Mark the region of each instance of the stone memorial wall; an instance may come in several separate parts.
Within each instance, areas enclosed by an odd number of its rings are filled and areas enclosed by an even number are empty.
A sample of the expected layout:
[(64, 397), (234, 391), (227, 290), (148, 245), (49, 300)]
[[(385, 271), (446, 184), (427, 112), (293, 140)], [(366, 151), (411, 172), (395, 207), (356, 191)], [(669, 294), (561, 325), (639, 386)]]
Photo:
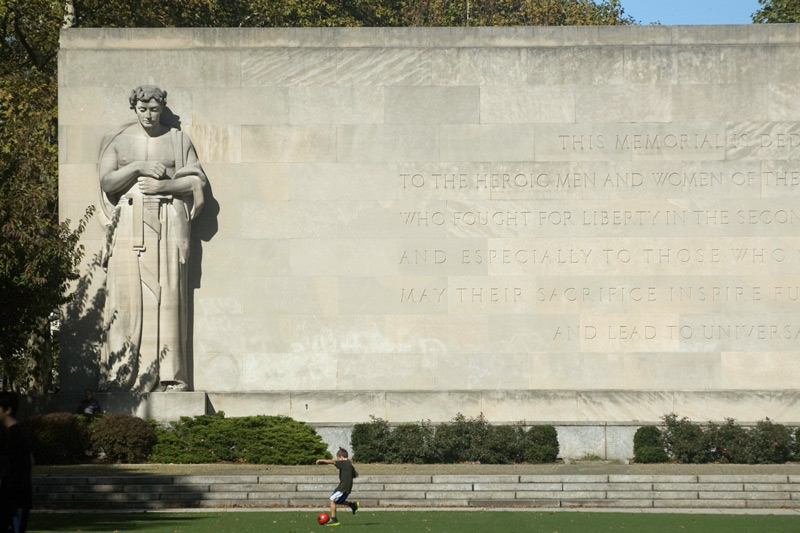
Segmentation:
[[(392, 421), (449, 420), (458, 412), (495, 421), (623, 422), (656, 420), (671, 411), (698, 420), (800, 420), (800, 28), (794, 24), (702, 27), (369, 29), (65, 30), (59, 58), (59, 126), (62, 217), (76, 220), (98, 197), (98, 154), (104, 132), (134, 118), (127, 101), (132, 87), (151, 83), (166, 90), (172, 119), (191, 138), (208, 180), (205, 211), (192, 224), (190, 358), (191, 388), (206, 392), (210, 406), (229, 415), (282, 414), (313, 422), (352, 423), (378, 416)], [(98, 221), (86, 234), (88, 284), (65, 316), (65, 388), (96, 387), (104, 274), (94, 254), (103, 247), (103, 227)]]

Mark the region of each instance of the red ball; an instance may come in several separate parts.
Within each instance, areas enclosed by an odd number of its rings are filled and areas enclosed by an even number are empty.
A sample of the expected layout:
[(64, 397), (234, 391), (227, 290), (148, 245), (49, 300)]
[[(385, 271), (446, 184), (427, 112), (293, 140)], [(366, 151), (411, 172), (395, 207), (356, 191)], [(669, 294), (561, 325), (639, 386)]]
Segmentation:
[(319, 514), (317, 518), (318, 522), (320, 525), (324, 525), (326, 523), (330, 520), (330, 518), (328, 514), (323, 512)]

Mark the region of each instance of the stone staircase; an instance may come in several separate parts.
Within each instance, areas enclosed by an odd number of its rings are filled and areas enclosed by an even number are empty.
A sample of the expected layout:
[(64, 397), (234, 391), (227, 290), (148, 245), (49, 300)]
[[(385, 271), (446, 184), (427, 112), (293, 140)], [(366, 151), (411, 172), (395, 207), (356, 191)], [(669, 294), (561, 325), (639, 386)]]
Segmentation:
[[(704, 508), (739, 509), (800, 508), (800, 475), (781, 474), (735, 475), (730, 474), (666, 475), (651, 474), (647, 475), (617, 474), (591, 475), (558, 474), (552, 475), (367, 475), (357, 478), (351, 499), (360, 501), (363, 508), (418, 507), (621, 508)], [(309, 507), (326, 507), (328, 497), (339, 479), (334, 475), (139, 475), (121, 476), (50, 476), (34, 478), (35, 507), (41, 509), (137, 509), (223, 507), (278, 508)]]

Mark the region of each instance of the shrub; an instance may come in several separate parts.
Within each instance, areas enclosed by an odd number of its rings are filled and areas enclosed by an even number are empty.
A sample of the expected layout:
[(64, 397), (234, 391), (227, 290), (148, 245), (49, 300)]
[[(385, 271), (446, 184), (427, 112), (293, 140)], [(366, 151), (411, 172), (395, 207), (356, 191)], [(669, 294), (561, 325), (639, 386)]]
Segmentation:
[(523, 444), (523, 455), (526, 462), (533, 463), (540, 463), (555, 462), (558, 456), (559, 448), (556, 429), (551, 425), (532, 426), (524, 435)]
[(223, 412), (215, 415), (203, 415), (192, 418), (184, 417), (165, 428), (158, 428), (158, 443), (154, 446), (151, 461), (156, 462), (189, 463), (236, 462), (283, 465), (312, 464), (316, 458), (331, 457), (326, 446), (314, 429), (304, 423), (282, 416), (258, 416), (225, 418)]
[(89, 432), (84, 421), (74, 414), (64, 412), (33, 416), (21, 422), (21, 426), (29, 441), (34, 459), (37, 464), (72, 464), (85, 462), (87, 458), (86, 453), (90, 448)]
[(390, 429), (387, 421), (373, 416), (371, 416), (371, 422), (355, 424), (351, 434), (351, 443), (353, 454), (353, 461), (364, 463), (375, 463), (385, 461), (390, 445), (389, 441), (390, 437)]
[(710, 461), (722, 463), (742, 463), (747, 462), (746, 455), (746, 451), (747, 443), (749, 439), (748, 432), (736, 423), (733, 419), (727, 418), (725, 423), (721, 426), (710, 422), (708, 427), (704, 433), (704, 446), (706, 450)]
[(388, 449), (383, 461), (390, 463), (408, 463), (421, 464), (433, 462), (435, 457), (433, 449), (433, 428), (426, 423), (414, 424), (400, 424), (388, 435)]
[(794, 460), (796, 461), (800, 460), (800, 426), (794, 432)]
[(703, 432), (699, 426), (693, 423), (686, 418), (678, 419), (675, 413), (663, 416), (665, 424), (663, 435), (664, 446), (669, 458), (681, 463), (701, 463), (708, 460), (704, 441)]
[(140, 463), (145, 461), (150, 454), (156, 442), (156, 431), (151, 424), (140, 418), (124, 414), (114, 414), (99, 417), (93, 424), (91, 435), (94, 448), (99, 451), (103, 451), (109, 461), (128, 463)]
[(434, 447), (437, 459), (443, 463), (478, 462), (482, 459), (486, 439), (490, 426), (482, 414), (475, 418), (468, 419), (460, 412), (450, 423), (443, 423), (437, 426), (434, 435)]
[(748, 432), (748, 440), (745, 453), (748, 464), (785, 463), (792, 456), (793, 442), (791, 432), (783, 425), (774, 423), (768, 419), (758, 422), (756, 426)]
[(669, 461), (669, 458), (663, 447), (659, 446), (642, 446), (635, 450), (634, 455), (634, 462), (643, 464), (650, 463), (665, 463)]
[(638, 463), (658, 463), (667, 462), (669, 459), (663, 445), (661, 431), (655, 426), (650, 425), (638, 428), (634, 435), (633, 443), (634, 455), (634, 461)]
[(525, 433), (522, 425), (494, 425), (489, 427), (489, 431), (485, 440), (482, 463), (493, 464), (506, 464), (522, 462), (524, 459), (523, 445)]

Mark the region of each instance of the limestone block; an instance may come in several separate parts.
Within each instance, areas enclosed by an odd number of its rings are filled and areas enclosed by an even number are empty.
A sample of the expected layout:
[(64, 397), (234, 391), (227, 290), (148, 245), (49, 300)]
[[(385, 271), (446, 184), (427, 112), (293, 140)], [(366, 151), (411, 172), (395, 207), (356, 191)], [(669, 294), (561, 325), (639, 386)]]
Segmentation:
[(96, 396), (105, 412), (130, 414), (141, 418), (162, 421), (176, 420), (181, 416), (198, 416), (206, 413), (206, 395), (202, 392), (179, 392), (138, 394), (130, 393), (109, 393), (97, 392)]
[(721, 389), (744, 389), (763, 390), (771, 388), (782, 389), (790, 389), (794, 387), (792, 377), (798, 369), (798, 361), (793, 352), (723, 352), (721, 356)]
[(431, 85), (432, 77), (432, 68), (431, 51), (427, 49), (381, 48), (346, 49), (337, 52), (336, 77), (337, 84), (345, 86), (398, 86)]
[(428, 316), (417, 314), (415, 315), (391, 315), (386, 317), (386, 333), (387, 341), (394, 346), (394, 353), (425, 353), (431, 356), (455, 358), (453, 362), (458, 361), (461, 354), (474, 353), (483, 354), (488, 351), (488, 323), (483, 316), (463, 317), (435, 314)]
[(323, 163), (310, 163), (308, 164), (293, 164), (289, 170), (290, 194), (293, 200), (326, 201), (369, 200), (397, 200), (396, 165), (373, 163), (351, 165)]
[(81, 125), (102, 122), (104, 109), (102, 105), (97, 104), (103, 101), (104, 91), (101, 87), (79, 88), (69, 88), (65, 87), (58, 93), (59, 123), (60, 126), (72, 125)]
[(331, 314), (326, 316), (318, 315), (290, 315), (280, 319), (280, 335), (293, 353), (368, 354), (387, 352), (392, 349), (386, 342), (384, 318), (379, 316)]
[(526, 68), (527, 58), (524, 50), (517, 48), (477, 48), (440, 49), (432, 51), (432, 83), (436, 85), (481, 86), (512, 85), (521, 85), (527, 82), (529, 72)]
[(261, 394), (237, 391), (233, 393), (218, 392), (209, 394), (208, 399), (212, 412), (224, 412), (227, 417), (248, 416), (260, 414), (275, 416), (291, 416), (291, 400), (289, 395), (277, 394)]
[(210, 316), (241, 315), (243, 311), (243, 303), (244, 297), (242, 279), (221, 275), (221, 279), (207, 275), (205, 281), (210, 289), (203, 291), (194, 298), (195, 316)]
[(502, 123), (569, 123), (575, 120), (578, 96), (571, 85), (549, 85), (515, 86), (502, 85), (481, 87), (480, 96), (480, 122), (484, 124)]
[(677, 82), (683, 84), (692, 84), (713, 83), (720, 79), (721, 74), (720, 59), (721, 54), (719, 46), (688, 46), (679, 48), (676, 52), (677, 68)]
[(459, 412), (467, 417), (477, 417), (482, 411), (482, 404), (475, 395), (470, 395), (455, 391), (451, 392), (435, 392), (419, 391), (412, 395), (400, 393), (387, 392), (385, 396), (385, 410), (383, 418), (396, 422), (418, 422), (424, 420), (430, 420), (434, 422), (451, 421)]
[(610, 460), (627, 460), (632, 458), (634, 454), (633, 447), (633, 438), (638, 427), (634, 425), (606, 425), (606, 458)]
[(483, 162), (500, 161), (530, 161), (534, 159), (534, 126), (525, 124), (497, 124), (463, 125), (456, 126), (444, 124), (440, 128), (440, 156), (442, 161), (479, 161)]
[(525, 62), (527, 69), (527, 82), (532, 85), (548, 85), (565, 86), (567, 65), (573, 58), (573, 49), (569, 47), (543, 47), (536, 47), (525, 49)]
[(432, 361), (428, 355), (408, 353), (388, 358), (384, 353), (374, 354), (357, 354), (347, 354), (337, 358), (337, 367), (336, 380), (339, 387), (343, 390), (373, 390), (378, 382), (382, 390), (390, 391), (411, 389), (416, 390), (435, 390), (434, 367), (436, 361)]
[[(363, 278), (353, 277), (341, 278), (339, 285), (339, 312), (348, 315), (434, 315), (447, 313), (448, 308), (447, 289), (447, 279), (443, 277), (425, 276), (415, 276), (412, 280), (402, 277), (369, 277)], [(419, 352), (418, 348), (411, 347), (410, 351)]]
[(404, 125), (400, 124), (380, 125), (360, 124), (358, 125), (341, 125), (337, 127), (336, 143), (337, 151), (337, 161), (347, 163), (417, 161), (435, 161), (439, 159), (439, 147), (438, 132), (435, 127), (427, 125)]
[[(720, 353), (671, 353), (629, 354), (625, 356), (626, 380), (630, 388), (648, 388), (664, 390), (716, 390), (721, 388), (721, 370)], [(685, 372), (688, 367), (695, 368), (696, 372)]]
[(487, 391), (481, 394), (481, 410), (488, 420), (539, 422), (549, 422), (555, 420), (577, 420), (578, 412), (577, 398), (574, 391), (536, 390), (503, 390), (499, 391)]
[(674, 399), (674, 393), (659, 391), (596, 391), (578, 392), (576, 396), (576, 408), (579, 415), (575, 420), (590, 421), (594, 420), (617, 421), (650, 421), (660, 419), (663, 415), (679, 411)]
[[(568, 425), (556, 427), (558, 435), (560, 457), (578, 459), (591, 454), (606, 460), (606, 436), (605, 428), (600, 426), (588, 426)], [(603, 487), (576, 486), (574, 484), (564, 483), (563, 491), (588, 490), (610, 490)]]
[(583, 121), (600, 123), (617, 121), (630, 123), (643, 122), (670, 122), (673, 118), (673, 110), (674, 104), (669, 96), (676, 90), (673, 86), (665, 85), (651, 85), (638, 84), (634, 85), (582, 85), (575, 91), (575, 115)]
[(288, 112), (288, 120), (290, 124), (378, 124), (384, 122), (384, 106), (390, 104), (385, 92), (378, 87), (326, 87), (304, 86), (292, 90), (288, 93), (284, 112)]
[[(278, 317), (250, 316), (206, 316), (200, 315), (195, 317), (194, 333), (195, 357), (200, 357), (204, 354), (250, 353), (260, 351), (280, 353), (286, 351), (286, 347), (278, 334)], [(196, 364), (195, 371), (203, 370), (202, 365)]]
[(298, 391), (292, 394), (291, 412), (290, 416), (300, 421), (328, 420), (335, 422), (344, 422), (355, 423), (369, 421), (371, 415), (394, 420), (384, 414), (384, 393), (372, 391), (365, 391), (343, 394), (335, 392)]
[(642, 47), (626, 47), (623, 52), (624, 62), (623, 70), (624, 82), (632, 84), (652, 84), (669, 85), (677, 82), (677, 58), (673, 48), (660, 46), (644, 46)]
[(800, 89), (796, 83), (771, 83), (768, 87), (767, 103), (769, 120), (775, 121), (788, 120), (797, 120), (800, 115)]
[(390, 124), (445, 124), (462, 123), (469, 124), (478, 123), (483, 111), (481, 104), (482, 95), (477, 86), (441, 87), (431, 86), (419, 87), (411, 86), (409, 87), (388, 87), (384, 88), (385, 104), (385, 123)]
[(336, 277), (277, 277), (273, 278), (261, 277), (250, 277), (243, 280), (243, 290), (248, 296), (244, 303), (244, 313), (249, 316), (267, 317), (279, 315), (312, 314), (329, 314), (335, 312), (338, 298), (338, 283)]
[[(288, 123), (291, 108), (290, 104), (294, 91), (280, 87), (230, 87), (225, 89), (224, 93), (217, 89), (203, 89), (191, 91), (192, 112), (191, 116), (192, 122), (199, 124), (218, 125), (263, 125), (284, 124)], [(170, 101), (182, 102), (182, 94), (174, 95), (170, 90)]]
[(335, 162), (337, 144), (335, 127), (327, 125), (300, 125), (248, 126), (241, 126), (241, 157), (243, 162)]
[(284, 48), (262, 50), (254, 49), (244, 51), (241, 55), (241, 84), (245, 87), (257, 87), (262, 86), (283, 87), (330, 85), (335, 84), (337, 61), (335, 50), (323, 48), (311, 50)]
[(433, 369), (433, 390), (492, 390), (525, 389), (530, 381), (529, 358), (527, 354), (490, 354), (466, 354), (456, 357), (444, 355), (438, 355), (432, 363)]
[(331, 382), (336, 378), (322, 369), (336, 365), (336, 359), (332, 359), (330, 355), (317, 353), (257, 353), (255, 354), (242, 354), (241, 359), (242, 372), (241, 389), (247, 391), (280, 391), (324, 389), (331, 386)]
[(209, 126), (196, 124), (183, 128), (192, 140), (200, 160), (215, 163), (238, 163), (242, 157), (242, 132), (239, 126)]
[(625, 364), (626, 356), (618, 353), (575, 353), (564, 347), (564, 353), (534, 353), (530, 355), (530, 387), (536, 389), (546, 389), (569, 390), (574, 388), (587, 389), (624, 389), (636, 386), (626, 380)]
[(393, 274), (396, 270), (396, 257), (395, 248), (392, 243), (377, 239), (338, 239), (334, 240), (296, 240), (291, 243), (291, 270), (294, 276), (378, 276), (385, 274)]
[(732, 46), (720, 46), (720, 82), (727, 83), (759, 84), (772, 77), (773, 73), (770, 69), (774, 48), (769, 46)]
[[(188, 85), (204, 87), (218, 87), (239, 86), (242, 81), (242, 58), (239, 50), (174, 50), (164, 49), (122, 53), (111, 50), (99, 50), (63, 51), (61, 59), (65, 72), (61, 79), (64, 86), (73, 87), (97, 87), (122, 86), (131, 88), (145, 84), (157, 85), (165, 87), (184, 87)], [(108, 76), (107, 72), (113, 72), (114, 76)]]
[(568, 84), (585, 85), (608, 84), (612, 85), (621, 84), (624, 79), (624, 48), (611, 46), (590, 47), (573, 47), (573, 57), (565, 63), (564, 82)]
[(729, 84), (706, 84), (702, 85), (682, 84), (673, 86), (671, 96), (672, 119), (678, 121), (718, 121), (730, 116), (735, 116), (747, 120), (770, 120), (770, 88), (754, 79), (751, 83)]

